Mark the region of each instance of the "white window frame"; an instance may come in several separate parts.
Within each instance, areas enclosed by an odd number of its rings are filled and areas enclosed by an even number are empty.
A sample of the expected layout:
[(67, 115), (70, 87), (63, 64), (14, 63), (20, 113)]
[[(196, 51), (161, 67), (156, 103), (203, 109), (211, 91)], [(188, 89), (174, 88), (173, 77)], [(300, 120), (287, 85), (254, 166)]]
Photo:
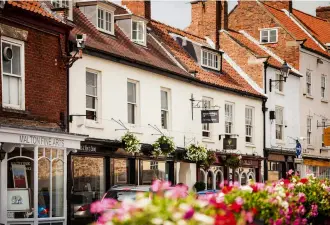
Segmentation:
[(284, 80), (283, 82), (284, 78), (283, 75), (279, 73), (276, 73), (275, 78), (275, 80), (279, 80), (276, 82), (276, 86), (275, 87), (278, 92), (283, 93), (284, 91)]
[[(323, 74), (321, 77), (321, 99), (323, 100), (327, 99), (327, 94), (326, 96), (327, 90), (327, 76)], [(324, 82), (323, 84), (323, 80), (324, 78)]]
[[(25, 42), (21, 41), (11, 38), (3, 36), (1, 38), (1, 44), (0, 48), (1, 56), (1, 62), (0, 60), (1, 66), (1, 72), (2, 98), (2, 106), (4, 107), (11, 108), (19, 110), (25, 110)], [(18, 105), (8, 104), (3, 102), (4, 87), (3, 76), (4, 78), (3, 65), (2, 60), (3, 62), (2, 43), (4, 42), (21, 47), (20, 48), (20, 52), (21, 70), (21, 74), (20, 78), (21, 78), (20, 82), (19, 99), (19, 103)], [(18, 77), (20, 76), (13, 75), (12, 76)]]
[[(220, 54), (219, 54), (215, 52), (204, 49), (202, 49), (201, 52), (201, 66), (209, 68), (215, 70), (219, 71), (220, 69)], [(204, 52), (206, 55), (206, 64), (204, 61)], [(215, 67), (215, 57), (217, 57), (217, 64)], [(209, 63), (210, 61), (212, 65), (209, 65)], [(210, 58), (211, 56), (211, 60)]]
[(150, 170), (158, 170), (158, 161), (150, 161)]
[[(99, 123), (101, 120), (101, 72), (99, 71), (87, 68), (85, 72), (85, 89), (87, 86), (87, 79), (86, 81), (87, 72), (91, 73), (96, 74), (96, 96), (94, 96), (88, 95), (86, 91), (85, 92), (85, 111), (94, 111), (96, 116), (97, 117), (93, 120), (94, 119), (87, 119), (87, 116), (86, 117), (86, 121), (90, 121), (95, 123)], [(95, 109), (87, 108), (86, 104), (87, 98), (87, 96), (95, 97), (96, 98)], [(87, 115), (87, 113), (85, 114)]]
[[(162, 129), (168, 130), (169, 128), (170, 130), (171, 112), (170, 114), (171, 108), (171, 93), (170, 89), (165, 88), (161, 88), (160, 93), (160, 100), (161, 100), (161, 95), (162, 97), (161, 92), (163, 91), (167, 93), (167, 107), (168, 105), (167, 109), (163, 109), (161, 105), (161, 101), (160, 103), (161, 108), (161, 112), (160, 116), (161, 116), (160, 120)], [(166, 126), (163, 126), (162, 121), (162, 116), (163, 110), (166, 114)]]
[[(284, 108), (280, 106), (276, 106), (275, 109), (275, 113), (276, 117), (275, 122), (275, 136), (276, 140), (281, 141), (285, 140), (284, 139)], [(279, 139), (277, 136), (277, 126), (280, 126), (281, 130), (281, 136)], [(280, 121), (279, 115), (278, 111), (282, 112), (281, 113), (282, 120)]]
[[(70, 1), (68, 0), (51, 0), (52, 5), (56, 8), (64, 8), (66, 5), (69, 9), (70, 5)], [(55, 5), (56, 3), (56, 7)], [(66, 3), (68, 4), (65, 4)]]
[[(114, 20), (114, 11), (104, 8), (106, 7), (102, 7), (98, 5), (97, 4), (96, 11), (96, 25), (97, 29), (105, 33), (109, 33), (108, 34), (114, 35), (114, 25), (115, 27)], [(110, 23), (111, 28), (110, 30), (106, 30), (106, 13), (107, 13), (111, 14), (111, 18)], [(99, 25), (99, 10), (103, 10), (103, 28), (100, 28)]]
[[(203, 123), (202, 126), (202, 138), (205, 139), (212, 139), (212, 124), (208, 123)], [(213, 99), (208, 97), (203, 97), (202, 100), (202, 108), (205, 109), (211, 109), (211, 108), (213, 104)], [(208, 136), (204, 136), (204, 133), (208, 133)], [(208, 107), (205, 103), (208, 102), (207, 104), (209, 103)]]
[[(246, 143), (253, 144), (254, 138), (254, 107), (248, 106), (246, 106), (245, 109), (245, 137), (246, 135), (245, 141)], [(249, 111), (250, 109), (251, 113), (250, 117), (248, 117), (247, 112), (248, 109)], [(246, 138), (250, 138), (251, 140), (252, 141), (247, 141)], [(250, 130), (250, 134), (248, 134), (248, 130)]]
[[(263, 44), (277, 43), (278, 41), (278, 28), (264, 28), (266, 29), (261, 29), (260, 32), (260, 43)], [(276, 32), (276, 41), (272, 41), (271, 43), (270, 39), (270, 35), (271, 31), (272, 31), (275, 30)], [(268, 41), (266, 42), (264, 42), (262, 41), (263, 37), (263, 32), (266, 31), (267, 33), (267, 37)]]
[[(135, 43), (146, 46), (146, 34), (147, 36), (146, 29), (146, 25), (145, 21), (132, 19), (131, 26), (131, 40)], [(142, 23), (143, 27), (143, 39), (141, 40), (137, 39), (133, 39), (133, 23)], [(137, 38), (138, 36), (138, 32), (140, 32), (140, 30), (137, 30)], [(137, 28), (139, 27), (138, 25)]]
[(306, 132), (307, 138), (306, 136), (307, 142), (308, 145), (312, 145), (311, 136), (312, 138), (312, 118), (311, 116), (307, 116), (306, 130), (307, 134)]
[[(308, 96), (312, 96), (313, 93), (312, 88), (312, 72), (311, 70), (307, 70), (306, 73), (306, 95)], [(308, 76), (307, 76), (309, 73), (310, 81), (308, 80)]]
[[(225, 105), (224, 110), (225, 108), (225, 134), (229, 134), (229, 135), (234, 133), (234, 120), (235, 110), (234, 106), (235, 107), (234, 103), (228, 102), (226, 102)], [(231, 107), (231, 112), (227, 113), (227, 105)], [(230, 125), (230, 132), (231, 133), (227, 132), (227, 126), (229, 127)]]
[[(129, 114), (128, 108), (127, 109), (127, 121), (129, 124), (138, 124), (139, 122), (139, 81), (134, 80), (130, 79), (127, 80), (127, 84), (130, 83), (135, 84), (135, 103), (133, 102), (129, 102), (127, 98), (127, 107), (130, 104), (134, 105), (134, 122), (132, 123), (129, 122), (128, 119), (128, 112)], [(128, 95), (128, 88), (127, 90), (127, 97)]]

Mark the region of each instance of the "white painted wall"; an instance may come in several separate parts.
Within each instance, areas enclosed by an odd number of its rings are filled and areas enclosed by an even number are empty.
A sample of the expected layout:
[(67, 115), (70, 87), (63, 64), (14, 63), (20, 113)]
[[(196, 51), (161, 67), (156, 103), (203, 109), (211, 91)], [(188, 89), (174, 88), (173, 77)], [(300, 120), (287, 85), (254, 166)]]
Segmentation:
[[(155, 125), (160, 128), (161, 126), (160, 101), (161, 98), (160, 93), (161, 88), (165, 88), (169, 89), (171, 94), (170, 101), (170, 125), (168, 130), (162, 130), (165, 134), (171, 136), (178, 147), (185, 147), (184, 138), (189, 141), (195, 138), (196, 142), (202, 143), (210, 149), (222, 149), (222, 139), (220, 142), (218, 136), (225, 133), (224, 113), (224, 106), (226, 101), (235, 103), (234, 114), (234, 133), (239, 135), (238, 140), (238, 148), (242, 154), (255, 152), (259, 155), (263, 154), (262, 145), (263, 138), (262, 101), (258, 99), (249, 98), (226, 92), (193, 85), (157, 74), (121, 64), (87, 55), (83, 55), (83, 59), (78, 60), (70, 69), (70, 114), (85, 114), (86, 75), (86, 69), (90, 69), (99, 71), (101, 75), (101, 89), (100, 106), (101, 114), (98, 123), (91, 123), (83, 117), (73, 117), (73, 123), (70, 124), (70, 132), (89, 135), (90, 137), (108, 139), (116, 139), (120, 140), (125, 131), (114, 131), (123, 128), (110, 119), (120, 120), (136, 134), (142, 143), (152, 143), (160, 136), (151, 134), (158, 133), (147, 124)], [(212, 124), (212, 136), (210, 140), (202, 140), (202, 129), (200, 109), (194, 109), (194, 119), (192, 122), (191, 113), (191, 93), (197, 101), (205, 97), (213, 98), (213, 105), (219, 106), (220, 114), (220, 124)], [(127, 124), (127, 79), (135, 80), (139, 82), (138, 100), (139, 119), (138, 125), (131, 125)], [(250, 106), (254, 107), (254, 141), (253, 145), (246, 145), (245, 140), (245, 106)]]
[[(330, 150), (324, 150), (320, 155), (320, 150), (322, 147), (322, 138), (323, 128), (317, 128), (317, 121), (321, 122), (323, 116), (330, 119), (330, 67), (330, 60), (317, 55), (304, 49), (301, 49), (300, 54), (300, 72), (305, 76), (301, 79), (300, 94), (300, 98), (301, 104), (300, 111), (301, 119), (300, 134), (303, 138), (307, 136), (307, 116), (312, 116), (312, 128), (311, 145), (307, 145), (307, 141), (306, 140), (302, 142), (302, 148), (308, 152), (303, 153), (305, 154), (317, 156), (330, 157)], [(307, 69), (312, 70), (312, 97), (305, 96), (306, 90), (306, 73)], [(326, 94), (326, 101), (322, 101), (321, 96), (321, 78), (322, 74), (327, 75)], [(317, 64), (317, 58), (320, 58), (323, 62), (323, 64)], [(328, 125), (330, 121), (329, 119)]]
[[(295, 151), (296, 143), (292, 138), (300, 138), (300, 99), (299, 95), (300, 91), (300, 78), (296, 76), (290, 75), (287, 80), (287, 81), (283, 83), (283, 92), (279, 92), (275, 86), (279, 84), (274, 82), (272, 84), (272, 92), (269, 92), (269, 79), (276, 80), (276, 74), (281, 72), (268, 66), (267, 71), (267, 95), (268, 99), (266, 105), (268, 109), (266, 113), (266, 148), (289, 150)], [(284, 111), (283, 113), (285, 126), (284, 127), (283, 141), (276, 140), (276, 120), (270, 120), (269, 113), (271, 111), (275, 111), (276, 106), (283, 107)]]

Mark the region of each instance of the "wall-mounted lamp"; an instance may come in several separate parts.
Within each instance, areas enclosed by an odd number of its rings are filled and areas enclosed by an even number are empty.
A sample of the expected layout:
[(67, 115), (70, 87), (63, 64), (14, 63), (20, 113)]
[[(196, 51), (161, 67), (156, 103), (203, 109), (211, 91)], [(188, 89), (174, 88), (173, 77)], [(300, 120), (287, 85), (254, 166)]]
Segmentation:
[(323, 61), (319, 58), (317, 58), (317, 64), (323, 64)]
[(285, 60), (282, 66), (280, 71), (281, 73), (281, 77), (283, 77), (283, 79), (278, 80), (274, 80), (270, 79), (269, 82), (269, 91), (272, 92), (272, 83), (274, 82), (278, 83), (276, 82), (280, 82), (282, 81), (286, 82), (286, 80), (288, 77), (291, 69), (290, 68), (286, 62)]
[(1, 147), (0, 145), (0, 162), (5, 159), (6, 155), (6, 153), (3, 148), (3, 143), (0, 143)]

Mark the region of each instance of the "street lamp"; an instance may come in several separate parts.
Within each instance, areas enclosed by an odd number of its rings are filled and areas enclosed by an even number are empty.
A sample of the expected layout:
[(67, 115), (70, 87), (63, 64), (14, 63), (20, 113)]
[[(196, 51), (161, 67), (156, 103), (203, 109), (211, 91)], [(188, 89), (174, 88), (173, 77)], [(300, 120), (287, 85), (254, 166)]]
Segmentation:
[(270, 80), (269, 85), (270, 86), (269, 89), (271, 93), (272, 91), (272, 83), (275, 82), (282, 82), (282, 81), (286, 82), (286, 80), (288, 77), (291, 69), (290, 68), (286, 62), (285, 60), (280, 70), (281, 74), (281, 77), (284, 79), (274, 80), (270, 79), (269, 82)]
[(0, 145), (0, 162), (5, 159), (6, 153), (3, 148), (3, 143), (0, 143), (1, 147)]

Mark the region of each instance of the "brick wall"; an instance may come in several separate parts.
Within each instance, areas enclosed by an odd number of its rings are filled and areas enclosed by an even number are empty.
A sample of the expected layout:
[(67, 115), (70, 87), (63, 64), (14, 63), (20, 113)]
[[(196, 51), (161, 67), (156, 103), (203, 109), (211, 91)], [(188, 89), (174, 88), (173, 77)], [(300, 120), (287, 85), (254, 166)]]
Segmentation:
[(134, 1), (126, 0), (122, 0), (122, 5), (126, 5), (133, 14), (143, 17), (147, 19), (151, 19), (151, 5), (150, 0), (142, 0)]
[[(28, 31), (28, 37), (25, 43), (25, 112), (16, 111), (4, 109), (0, 109), (0, 117), (8, 118), (0, 121), (4, 122), (17, 123), (16, 125), (26, 125), (33, 124), (33, 126), (38, 126), (39, 122), (60, 123), (60, 112), (66, 113), (67, 109), (67, 74), (61, 59), (61, 54), (59, 42), (59, 34), (51, 34), (28, 27), (20, 24), (3, 21), (1, 22), (5, 24)], [(1, 84), (0, 87), (0, 104), (2, 101), (2, 95)], [(65, 36), (61, 36), (63, 45), (65, 42)], [(0, 78), (0, 83), (2, 82)]]
[(263, 0), (264, 3), (275, 8), (280, 10), (282, 9), (286, 9), (288, 11), (292, 12), (292, 1), (290, 0), (285, 1), (269, 0)]
[(227, 34), (223, 33), (221, 33), (220, 38), (220, 43), (221, 49), (223, 49), (243, 70), (245, 72), (249, 75), (251, 79), (255, 81), (262, 89), (264, 85), (263, 78), (263, 64), (259, 59), (259, 63), (258, 60), (255, 56), (244, 47), (240, 45), (232, 39)]
[(323, 7), (318, 7), (316, 10), (316, 16), (321, 18), (325, 19), (330, 22), (330, 6), (327, 6)]
[(267, 28), (278, 27), (278, 43), (264, 45), (269, 48), (279, 56), (298, 69), (299, 67), (299, 47), (295, 40), (271, 15), (271, 14), (264, 10), (263, 7), (258, 4), (257, 1), (239, 1), (238, 6), (230, 13), (229, 18), (229, 29), (240, 30), (244, 30), (247, 32), (257, 40), (260, 40), (260, 30), (263, 28)]

